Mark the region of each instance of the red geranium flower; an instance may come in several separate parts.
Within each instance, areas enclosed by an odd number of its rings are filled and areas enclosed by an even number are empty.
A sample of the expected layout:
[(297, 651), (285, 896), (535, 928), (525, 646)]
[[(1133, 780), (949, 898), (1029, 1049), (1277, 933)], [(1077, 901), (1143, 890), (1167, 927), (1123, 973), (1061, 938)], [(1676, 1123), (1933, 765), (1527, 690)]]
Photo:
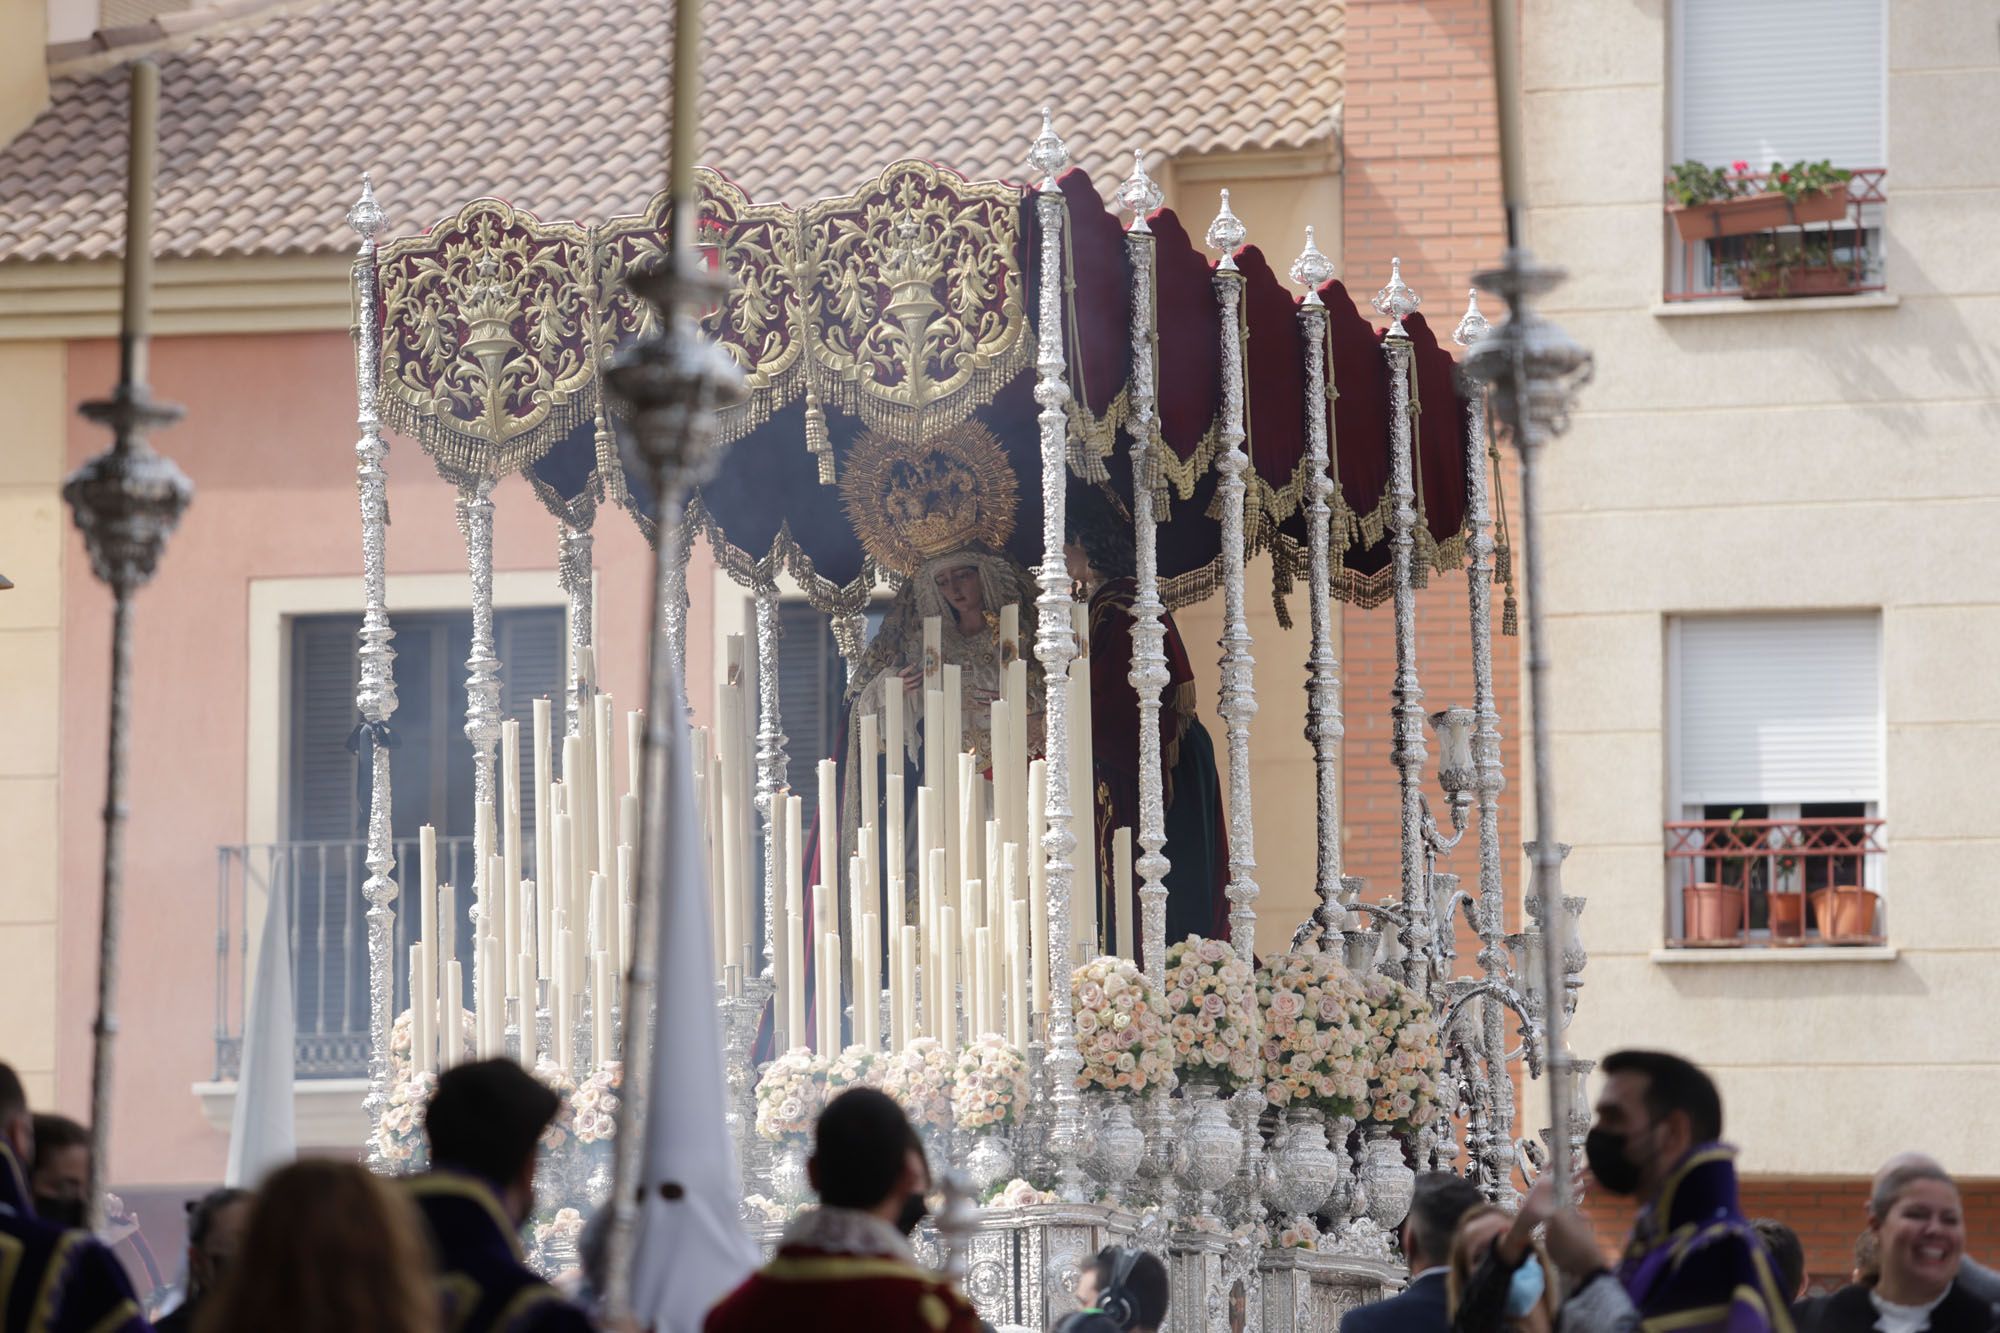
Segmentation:
[(1746, 161), (1742, 160), (1736, 160), (1731, 165), (1731, 170), (1737, 174), (1745, 174), (1748, 170), (1748, 165)]
[(1780, 183), (1789, 183), (1792, 178), (1790, 172), (1783, 172), (1779, 174), (1778, 179)]

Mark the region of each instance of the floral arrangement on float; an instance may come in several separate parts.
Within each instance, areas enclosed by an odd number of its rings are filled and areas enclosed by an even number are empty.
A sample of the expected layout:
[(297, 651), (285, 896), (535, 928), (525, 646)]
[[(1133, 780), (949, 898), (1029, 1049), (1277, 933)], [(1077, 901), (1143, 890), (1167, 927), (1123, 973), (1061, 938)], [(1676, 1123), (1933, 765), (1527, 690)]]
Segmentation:
[(1257, 1074), (1259, 995), (1255, 974), (1228, 943), (1192, 935), (1168, 949), (1164, 975), (1164, 1001), (1173, 1043), (1173, 1065), (1184, 1083), (1194, 1077), (1212, 1077), (1227, 1091), (1250, 1084)]
[(574, 1136), (573, 1106), (572, 1101), (578, 1085), (569, 1073), (547, 1056), (539, 1058), (533, 1071), (535, 1078), (556, 1093), (560, 1101), (558, 1112), (544, 1131), (540, 1141), (544, 1157), (544, 1170), (548, 1165), (548, 1159), (570, 1147)]
[(571, 1128), (577, 1142), (587, 1147), (610, 1143), (615, 1136), (622, 1078), (622, 1061), (613, 1060), (600, 1067), (578, 1085), (570, 1098)]
[(825, 1096), (827, 1101), (852, 1086), (880, 1086), (885, 1058), (879, 1052), (860, 1045), (853, 1045), (844, 1049), (827, 1062), (825, 1069)]
[(1355, 1118), (1367, 1107), (1373, 1048), (1365, 987), (1332, 951), (1305, 949), (1268, 958), (1257, 976), (1258, 1001), (1263, 1023), (1261, 1050), (1267, 1100), (1286, 1113), (1273, 1147), (1274, 1202), (1291, 1214), (1282, 1234), (1318, 1236), (1310, 1215), (1332, 1200), (1338, 1205), (1346, 1179), (1346, 1146)]
[(1361, 987), (1367, 1003), (1370, 1053), (1366, 1101), (1360, 1113), (1373, 1125), (1384, 1126), (1401, 1135), (1409, 1135), (1435, 1119), (1443, 1076), (1443, 1055), (1439, 1029), (1428, 1004), (1416, 991), (1390, 977), (1375, 973), (1364, 980)]
[(427, 1072), (409, 1073), (406, 1065), (402, 1077), (393, 1079), (388, 1092), (388, 1102), (377, 1122), (374, 1145), (380, 1159), (401, 1172), (420, 1172), (428, 1166), (428, 1144), (424, 1129), (426, 1108), (436, 1085), (436, 1076)]
[(757, 1085), (755, 1131), (767, 1141), (782, 1143), (807, 1140), (826, 1100), (827, 1066), (807, 1047), (794, 1047), (767, 1065)]
[(1071, 985), (1076, 1041), (1084, 1063), (1078, 1077), (1079, 1088), (1136, 1094), (1168, 1083), (1174, 1064), (1174, 1046), (1165, 1002), (1132, 961), (1108, 955), (1082, 965), (1072, 972)]
[(1024, 1055), (1001, 1036), (988, 1033), (969, 1042), (958, 1054), (952, 1091), (952, 1114), (958, 1130), (976, 1136), (965, 1164), (976, 1188), (984, 1195), (1009, 1178), (1016, 1165), (1005, 1132), (1025, 1114), (1030, 1100), (1029, 1069)]
[(951, 1123), (955, 1058), (936, 1037), (917, 1037), (903, 1049), (883, 1060), (879, 1087), (896, 1100), (919, 1131), (939, 1131), (948, 1129)]
[(995, 1185), (982, 1202), (987, 1208), (1019, 1208), (1059, 1202), (1061, 1197), (1053, 1191), (1038, 1188), (1024, 1178), (1016, 1177), (1001, 1185)]

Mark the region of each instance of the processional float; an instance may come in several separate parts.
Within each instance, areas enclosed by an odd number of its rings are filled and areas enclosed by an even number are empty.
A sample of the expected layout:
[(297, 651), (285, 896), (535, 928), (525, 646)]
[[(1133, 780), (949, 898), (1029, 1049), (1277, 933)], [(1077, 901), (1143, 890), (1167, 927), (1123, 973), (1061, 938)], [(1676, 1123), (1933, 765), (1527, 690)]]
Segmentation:
[[(1584, 962), (1553, 844), (1537, 847), (1527, 929), (1505, 930), (1499, 721), (1492, 676), (1493, 587), (1516, 618), (1491, 413), (1530, 458), (1558, 421), (1580, 355), (1548, 356), (1520, 256), (1490, 282), (1514, 313), (1492, 334), (1472, 301), (1454, 333), (1498, 392), (1460, 374), (1394, 267), (1366, 322), (1309, 231), (1286, 288), (1223, 200), (1201, 254), (1136, 157), (1107, 208), (1044, 116), (1027, 188), (899, 161), (858, 192), (802, 208), (757, 203), (717, 173), (699, 172), (685, 220), (664, 193), (639, 215), (548, 223), (495, 199), (476, 200), (424, 232), (378, 241), (385, 217), (367, 186), (353, 212), (365, 605), (358, 700), (374, 776), (369, 834), (372, 1159), (391, 1169), (421, 1154), (416, 1113), (432, 1070), (471, 1051), (515, 1056), (557, 1085), (573, 1109), (543, 1195), (559, 1208), (535, 1229), (545, 1263), (571, 1254), (582, 1212), (606, 1198), (626, 1007), (644, 1008), (638, 821), (639, 746), (622, 800), (612, 793), (613, 723), (592, 663), (592, 525), (605, 510), (630, 514), (659, 552), (658, 635), (684, 680), (689, 549), (697, 536), (754, 598), (757, 694), (748, 695), (748, 646), (732, 645), (716, 729), (700, 741), (731, 1124), (749, 1189), (744, 1222), (764, 1238), (803, 1199), (801, 1128), (829, 1089), (885, 1078), (911, 1108), (941, 1169), (968, 1169), (992, 1200), (957, 1249), (970, 1294), (993, 1323), (1044, 1326), (1097, 1246), (1123, 1236), (1173, 1256), (1174, 1308), (1218, 1328), (1235, 1290), (1254, 1328), (1313, 1328), (1380, 1291), (1415, 1169), (1459, 1169), (1501, 1201), (1582, 1133), (1577, 1119), (1517, 1141), (1512, 1069), (1582, 1076), (1560, 1045)], [(872, 712), (864, 772), (836, 772), (811, 845), (792, 820), (777, 654), (780, 597), (797, 594), (828, 617), (853, 674), (871, 601), (913, 576), (888, 529), (962, 521), (1008, 491), (1019, 504), (985, 541), (1034, 576), (1042, 752), (1031, 759), (1022, 696), (992, 729), (993, 811), (1019, 857), (980, 853), (976, 824), (959, 850), (987, 887), (896, 935), (906, 909), (900, 807), (849, 841), (839, 783), (876, 795)], [(408, 1011), (397, 1017), (388, 725), (396, 705), (385, 589), (386, 423), (415, 438), (458, 494), (474, 600), (466, 730), (476, 755), (475, 884), (457, 898), (424, 869)], [(1068, 496), (1095, 487), (1131, 515), (1136, 572), (1131, 683), (1138, 697), (1137, 956), (1118, 961), (1076, 876), (1076, 696), (1065, 684), (1083, 646), (1064, 551)], [(1223, 596), (1221, 713), (1227, 750), (1228, 937), (1169, 950), (1160, 727), (1168, 613), (1217, 592)], [(1279, 607), (1302, 577), (1312, 632), (1302, 720), (1316, 760), (1316, 910), (1258, 945), (1249, 723), (1257, 708), (1245, 562), (1269, 553)], [(527, 797), (517, 724), (502, 721), (492, 631), (492, 491), (516, 472), (551, 513), (570, 630), (561, 738), (540, 710)], [(1333, 639), (1333, 600), (1394, 606), (1397, 664), (1392, 705), (1402, 811), (1399, 892), (1377, 899), (1341, 866), (1338, 787), (1343, 698)], [(647, 407), (608, 388), (620, 348), (662, 334), (659, 274), (678, 220), (716, 280), (698, 325), (741, 374), (741, 397), (702, 406), (727, 457), (628, 467)], [(1416, 656), (1416, 590), (1460, 565), (1466, 570), (1475, 698), (1426, 718)], [(787, 896), (814, 845), (816, 910), (864, 929), (800, 935)], [(1435, 869), (1477, 812), (1477, 888)], [(1122, 1081), (1099, 1022), (1153, 1032)], [(1246, 1058), (1219, 1049), (1188, 985), (1213, 993)], [(1426, 720), (1438, 740), (1450, 835), (1428, 805)], [(453, 953), (459, 909), (475, 912), (470, 985)], [(1480, 943), (1474, 972), (1459, 969), (1454, 936), (1461, 911)], [(762, 834), (762, 883), (752, 885), (751, 810)], [(1331, 1046), (1293, 1005), (1318, 1002)], [(921, 777), (950, 797), (952, 762)], [(815, 1022), (797, 1018), (809, 971)]]

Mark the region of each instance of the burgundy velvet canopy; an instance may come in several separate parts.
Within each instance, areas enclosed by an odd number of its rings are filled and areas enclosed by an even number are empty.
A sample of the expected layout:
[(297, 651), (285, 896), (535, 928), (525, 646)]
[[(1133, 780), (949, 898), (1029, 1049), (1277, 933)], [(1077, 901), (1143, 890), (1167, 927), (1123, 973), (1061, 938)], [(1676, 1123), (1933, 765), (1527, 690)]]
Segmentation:
[[(869, 430), (921, 433), (975, 419), (996, 435), (1016, 476), (1020, 504), (1007, 549), (1026, 566), (1041, 559), (1040, 444), (1033, 390), (1040, 236), (1035, 193), (1020, 186), (970, 182), (924, 163), (897, 163), (861, 192), (799, 211), (756, 205), (718, 176), (703, 175), (703, 229), (734, 289), (705, 325), (751, 373), (753, 403), (727, 423), (732, 442), (715, 475), (698, 488), (690, 509), (728, 568), (745, 578), (787, 568), (825, 611), (856, 611), (875, 573), (841, 505), (835, 484), (856, 444)], [(1156, 419), (1167, 482), (1158, 546), (1163, 595), (1171, 607), (1199, 600), (1217, 587), (1221, 530), (1214, 508), (1223, 409), (1222, 328), (1213, 263), (1170, 209), (1151, 215), (1157, 324)], [(1131, 267), (1125, 229), (1084, 172), (1070, 169), (1059, 181), (1066, 210), (1064, 339), (1071, 395), (1069, 459), (1073, 484), (1103, 485), (1130, 505)], [(1257, 246), (1238, 251), (1248, 482), (1246, 539), (1251, 552), (1272, 552), (1278, 597), (1306, 572), (1307, 373), (1301, 305)], [(1382, 338), (1339, 280), (1319, 290), (1327, 309), (1334, 586), (1339, 597), (1369, 607), (1387, 596), (1390, 369)], [(1405, 318), (1412, 348), (1419, 556), (1440, 570), (1462, 559), (1466, 503), (1465, 412), (1452, 357), (1420, 315)], [(587, 419), (526, 467), (537, 492), (557, 515), (573, 519), (584, 495), (622, 497), (650, 532), (656, 515), (638, 475), (604, 476), (617, 462)], [(666, 212), (657, 202), (648, 215), (596, 228), (632, 253), (665, 236)], [(622, 306), (616, 335), (637, 331)]]

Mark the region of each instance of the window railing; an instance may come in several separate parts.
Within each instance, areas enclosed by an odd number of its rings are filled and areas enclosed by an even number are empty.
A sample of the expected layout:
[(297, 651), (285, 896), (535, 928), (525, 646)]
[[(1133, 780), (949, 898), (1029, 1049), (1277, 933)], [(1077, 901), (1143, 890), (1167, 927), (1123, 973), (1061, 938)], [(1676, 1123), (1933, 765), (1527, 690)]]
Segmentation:
[[(1665, 302), (1679, 302), (1854, 294), (1884, 290), (1882, 229), (1886, 203), (1886, 167), (1855, 168), (1845, 186), (1845, 212), (1829, 219), (1816, 219), (1811, 209), (1788, 209), (1781, 195), (1747, 196), (1715, 205), (1697, 205), (1683, 209), (1667, 198)], [(1755, 207), (1754, 198), (1768, 203), (1763, 220), (1738, 221), (1741, 214)], [(1747, 173), (1738, 178), (1761, 186), (1770, 173)]]
[[(300, 1079), (365, 1077), (370, 1051), (370, 1001), (367, 946), (365, 842), (318, 841), (218, 847), (217, 947), (215, 1011), (216, 1081), (235, 1079), (240, 1063), (251, 941), (248, 913), (250, 901), (267, 902), (273, 890), (288, 894), (295, 1024), (295, 1074)], [(391, 955), (395, 1013), (408, 1004), (407, 958), (418, 931), (415, 893), (399, 894)], [(470, 888), (472, 881), (473, 839), (438, 838), (438, 880)], [(416, 838), (394, 840), (395, 878), (406, 891), (413, 885), (418, 863)]]
[(1783, 947), (1882, 944), (1886, 935), (1881, 893), (1882, 819), (1834, 818), (1707, 820), (1670, 822), (1665, 825), (1665, 852), (1668, 870), (1667, 937), (1670, 947)]

